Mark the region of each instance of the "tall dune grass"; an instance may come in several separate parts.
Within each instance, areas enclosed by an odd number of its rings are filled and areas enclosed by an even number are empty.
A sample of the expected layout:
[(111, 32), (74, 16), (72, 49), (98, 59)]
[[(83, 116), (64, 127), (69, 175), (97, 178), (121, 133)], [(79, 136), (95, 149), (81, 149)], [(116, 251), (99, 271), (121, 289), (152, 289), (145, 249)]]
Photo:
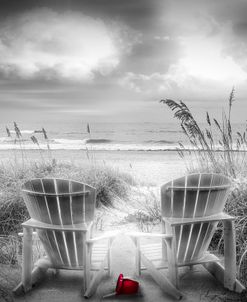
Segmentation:
[(160, 102), (167, 105), (174, 113), (174, 116), (180, 123), (181, 128), (192, 148), (187, 149), (180, 142), (180, 148), (176, 149), (182, 158), (185, 158), (188, 154), (193, 156), (193, 159), (196, 163), (200, 171), (207, 171), (225, 174), (233, 178), (241, 177), (242, 175), (246, 175), (247, 171), (246, 153), (247, 149), (247, 136), (246, 129), (243, 129), (242, 133), (238, 132), (234, 133), (232, 129), (231, 114), (232, 106), (235, 100), (233, 88), (228, 101), (228, 112), (222, 111), (222, 119), (220, 121), (210, 116), (208, 112), (206, 112), (205, 121), (207, 126), (203, 129), (194, 117), (191, 111), (183, 101), (177, 102), (170, 99), (162, 99)]
[[(231, 115), (232, 107), (235, 101), (234, 90), (232, 88), (228, 101), (228, 112), (223, 111), (221, 121), (211, 117), (207, 111), (205, 119), (207, 126), (204, 128), (198, 123), (193, 114), (186, 104), (182, 101), (178, 102), (170, 99), (162, 99), (160, 102), (168, 106), (174, 112), (174, 116), (180, 123), (180, 125), (191, 146), (190, 148), (186, 148), (180, 142), (180, 148), (177, 149), (178, 153), (185, 161), (189, 158), (190, 162), (187, 169), (189, 173), (196, 172), (212, 172), (226, 174), (232, 181), (233, 185), (233, 189), (227, 201), (225, 209), (228, 214), (235, 216), (237, 260), (239, 260), (247, 247), (247, 162), (246, 158), (247, 148), (247, 128), (243, 129), (242, 133), (238, 132), (234, 133), (231, 120)], [(219, 225), (218, 230), (213, 238), (212, 245), (221, 251), (223, 250), (223, 230), (222, 225)]]

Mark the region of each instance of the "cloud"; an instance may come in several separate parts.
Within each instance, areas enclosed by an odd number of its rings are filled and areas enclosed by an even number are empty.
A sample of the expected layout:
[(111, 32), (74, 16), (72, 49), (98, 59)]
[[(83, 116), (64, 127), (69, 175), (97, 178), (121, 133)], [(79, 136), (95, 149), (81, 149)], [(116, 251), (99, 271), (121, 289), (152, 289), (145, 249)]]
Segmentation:
[(19, 77), (28, 79), (38, 77), (49, 79), (64, 79), (89, 81), (93, 79), (97, 73), (105, 76), (112, 72), (118, 65), (123, 55), (130, 53), (133, 45), (139, 41), (139, 37), (137, 33), (121, 23), (117, 22), (104, 21), (98, 18), (93, 18), (80, 13), (69, 11), (63, 13), (59, 13), (47, 8), (42, 9), (37, 9), (16, 15), (12, 18), (8, 18), (0, 24), (0, 71), (4, 76), (11, 77), (14, 75)]
[[(153, 38), (158, 42), (162, 41), (166, 48), (172, 43), (176, 42), (176, 47), (168, 51), (173, 55), (173, 60), (169, 60), (167, 56), (167, 52), (159, 56), (159, 62), (165, 61), (168, 62), (167, 70), (158, 69), (150, 72), (126, 72), (119, 82), (121, 85), (137, 93), (142, 93), (149, 96), (162, 94), (170, 97), (202, 99), (210, 99), (214, 100), (219, 99), (231, 90), (232, 86), (243, 87), (247, 82), (247, 64), (246, 53), (247, 45), (244, 39), (240, 40), (247, 26), (241, 19), (241, 24), (234, 17), (230, 23), (229, 19), (222, 20), (216, 17), (216, 15), (209, 11), (199, 10), (198, 6), (193, 7), (195, 11), (188, 11), (178, 10), (176, 5), (174, 11), (168, 12), (164, 22), (169, 21), (171, 25), (175, 12), (178, 17), (173, 20), (182, 20), (181, 25), (173, 21), (174, 27), (165, 35), (158, 35)], [(181, 51), (174, 54), (173, 49), (181, 48)]]
[[(166, 95), (166, 97), (171, 97), (194, 100), (203, 100), (210, 99), (213, 101), (222, 99), (222, 96), (229, 92), (234, 85), (237, 87), (243, 86), (247, 81), (247, 73), (234, 62), (231, 57), (225, 57), (214, 55), (213, 60), (209, 52), (207, 57), (202, 53), (198, 56), (199, 53), (191, 51), (176, 63), (171, 65), (166, 73), (161, 73), (157, 72), (149, 74), (140, 74), (129, 72), (124, 75), (119, 81), (119, 84), (137, 93), (148, 95), (151, 97), (156, 97), (162, 95)], [(203, 43), (198, 45), (203, 48), (206, 45)], [(204, 49), (208, 52), (208, 47)]]
[(156, 36), (155, 35), (154, 40), (167, 41), (171, 40), (170, 39), (170, 37), (168, 36)]
[[(221, 55), (230, 57), (247, 72), (247, 37), (246, 32), (247, 28), (247, 24), (246, 20), (247, 16), (247, 1), (239, 0), (234, 1), (230, 0), (220, 0), (216, 1), (212, 0), (207, 1), (199, 0), (189, 0), (183, 5), (177, 1), (175, 1), (167, 12), (166, 18), (164, 18), (164, 23), (167, 27), (172, 25), (168, 34), (172, 39), (175, 36), (180, 36), (184, 38), (188, 38), (196, 36), (201, 37), (201, 41), (210, 39), (211, 38), (216, 38), (221, 45), (220, 46)], [(215, 43), (213, 42), (211, 46), (207, 50), (210, 52), (214, 51)], [(216, 44), (217, 50), (220, 48)]]
[(143, 93), (152, 96), (159, 94), (166, 93), (171, 93), (174, 95), (178, 95), (182, 91), (186, 90), (188, 91), (196, 87), (196, 81), (198, 84), (198, 80), (192, 77), (187, 74), (185, 69), (181, 66), (173, 65), (167, 73), (160, 73), (158, 72), (147, 75), (145, 74), (136, 74), (131, 72), (127, 73), (119, 80), (119, 84), (125, 87), (138, 93)]

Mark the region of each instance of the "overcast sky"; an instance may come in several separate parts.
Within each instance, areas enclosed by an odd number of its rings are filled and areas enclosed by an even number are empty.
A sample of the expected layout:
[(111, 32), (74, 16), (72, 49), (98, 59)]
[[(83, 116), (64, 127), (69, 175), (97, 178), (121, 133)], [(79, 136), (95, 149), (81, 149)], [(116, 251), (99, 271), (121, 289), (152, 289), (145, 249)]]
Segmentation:
[(198, 117), (205, 116), (205, 109), (217, 116), (225, 105), (232, 87), (236, 88), (236, 101), (234, 105), (233, 116), (234, 121), (246, 121), (247, 114), (247, 0), (196, 0), (192, 1), (166, 0), (81, 0), (74, 1), (62, 0), (53, 1), (28, 0), (0, 0), (0, 122), (49, 120), (62, 121), (66, 120), (109, 121), (171, 121), (171, 112), (157, 101), (163, 98), (183, 99)]

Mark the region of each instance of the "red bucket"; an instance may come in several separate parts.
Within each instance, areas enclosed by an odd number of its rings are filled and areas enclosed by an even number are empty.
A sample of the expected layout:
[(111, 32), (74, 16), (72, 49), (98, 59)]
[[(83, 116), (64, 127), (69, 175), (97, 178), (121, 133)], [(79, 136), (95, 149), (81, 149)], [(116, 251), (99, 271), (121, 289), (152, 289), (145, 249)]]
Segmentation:
[(120, 274), (118, 278), (116, 287), (115, 292), (108, 294), (103, 296), (103, 298), (108, 298), (116, 295), (120, 295), (124, 294), (127, 295), (136, 294), (138, 291), (139, 287), (139, 283), (136, 281), (128, 278), (124, 278), (123, 275), (124, 274)]
[(124, 278), (123, 275), (124, 274), (120, 274), (117, 281), (116, 290), (116, 295), (125, 294), (129, 295), (137, 293), (139, 288), (139, 283), (136, 281), (128, 278)]

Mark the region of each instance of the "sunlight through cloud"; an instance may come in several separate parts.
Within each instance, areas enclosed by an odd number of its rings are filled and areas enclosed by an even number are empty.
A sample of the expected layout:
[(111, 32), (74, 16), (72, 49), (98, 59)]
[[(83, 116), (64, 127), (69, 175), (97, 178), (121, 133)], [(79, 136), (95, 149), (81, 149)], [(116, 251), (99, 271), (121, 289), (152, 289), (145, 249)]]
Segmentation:
[(48, 79), (56, 78), (75, 80), (92, 80), (97, 72), (103, 76), (110, 73), (118, 66), (122, 54), (130, 51), (132, 44), (126, 41), (132, 36), (133, 44), (135, 41), (135, 35), (124, 25), (116, 22), (112, 24), (87, 16), (83, 14), (70, 11), (59, 13), (55, 12), (50, 9), (38, 9), (18, 15), (15, 19), (8, 19), (2, 22), (0, 29), (0, 71), (8, 76), (16, 75), (25, 78), (40, 77)]
[(180, 67), (183, 67), (186, 72), (189, 76), (197, 77), (203, 79), (209, 79), (217, 81), (229, 81), (229, 83), (238, 83), (243, 81), (247, 79), (247, 75), (239, 65), (235, 63), (231, 57), (222, 54), (222, 46), (220, 42), (217, 38), (209, 38), (205, 39), (204, 37), (187, 37), (181, 40), (184, 48), (185, 56), (181, 59), (179, 63)]

